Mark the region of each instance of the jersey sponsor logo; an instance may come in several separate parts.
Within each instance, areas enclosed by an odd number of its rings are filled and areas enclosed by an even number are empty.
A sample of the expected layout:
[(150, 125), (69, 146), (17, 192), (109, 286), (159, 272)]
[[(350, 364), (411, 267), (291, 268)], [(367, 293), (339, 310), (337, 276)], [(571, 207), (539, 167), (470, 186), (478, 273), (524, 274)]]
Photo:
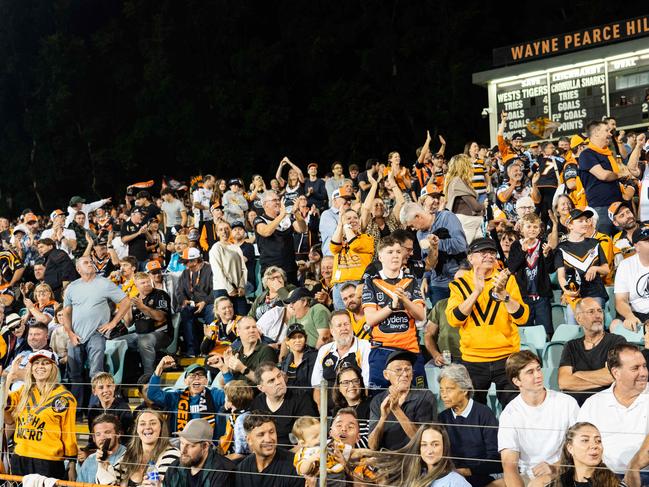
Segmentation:
[(60, 413), (64, 411), (68, 408), (69, 404), (69, 402), (67, 398), (62, 397), (57, 399), (56, 399), (52, 405), (52, 408), (55, 412)]

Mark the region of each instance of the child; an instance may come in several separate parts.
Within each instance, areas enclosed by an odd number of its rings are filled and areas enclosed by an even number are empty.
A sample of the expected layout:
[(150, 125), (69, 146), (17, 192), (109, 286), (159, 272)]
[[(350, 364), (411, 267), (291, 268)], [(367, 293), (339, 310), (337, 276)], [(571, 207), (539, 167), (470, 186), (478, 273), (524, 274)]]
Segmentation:
[(250, 453), (243, 424), (245, 418), (249, 413), (249, 406), (254, 397), (254, 390), (245, 380), (234, 380), (227, 383), (224, 388), (226, 398), (224, 409), (230, 412), (226, 426), (225, 434), (219, 440), (219, 445), (222, 455), (226, 455), (230, 460), (235, 461), (241, 459)]
[[(321, 450), (319, 445), (320, 435), (320, 421), (314, 417), (308, 416), (304, 416), (297, 419), (292, 428), (292, 434), (298, 441), (297, 447), (294, 459), (294, 465), (298, 474), (305, 476), (310, 476), (317, 475), (319, 464)], [(335, 474), (343, 472), (345, 467), (337, 461), (333, 453), (334, 449), (339, 450), (346, 460), (350, 458), (352, 447), (336, 441), (328, 440), (327, 445), (327, 472)]]
[(542, 221), (540, 217), (534, 213), (528, 213), (519, 220), (522, 237), (512, 242), (509, 254), (508, 268), (515, 277), (519, 286), (524, 302), (530, 307), (530, 316), (527, 325), (543, 325), (548, 337), (552, 336), (554, 330), (552, 320), (551, 302), (552, 298), (552, 289), (549, 275), (552, 269), (553, 261), (553, 250), (551, 246), (540, 239)]
[(63, 314), (63, 306), (60, 304), (55, 307), (54, 318), (50, 322), (48, 326), (50, 334), (50, 345), (52, 349), (59, 357), (59, 363), (64, 370), (66, 371), (63, 376), (63, 379), (67, 379), (67, 369), (64, 364), (67, 364), (67, 348), (70, 341), (67, 333), (61, 321)]
[[(89, 430), (92, 431), (92, 425), (95, 418), (102, 414), (113, 414), (119, 418), (124, 436), (122, 436), (122, 441), (127, 443), (133, 424), (133, 417), (128, 402), (116, 394), (116, 385), (112, 375), (105, 372), (100, 372), (93, 377), (91, 381), (92, 393), (89, 404), (88, 413), (88, 422)], [(89, 443), (93, 443), (93, 438), (91, 435)]]

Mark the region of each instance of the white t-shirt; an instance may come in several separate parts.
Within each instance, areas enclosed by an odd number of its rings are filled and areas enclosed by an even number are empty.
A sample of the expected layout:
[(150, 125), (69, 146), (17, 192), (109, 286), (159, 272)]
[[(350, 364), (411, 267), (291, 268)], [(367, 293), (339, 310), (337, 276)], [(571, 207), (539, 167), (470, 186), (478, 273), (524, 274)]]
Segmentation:
[(193, 211), (195, 218), (195, 227), (199, 228), (198, 227), (201, 219), (201, 211), (202, 213), (202, 221), (212, 221), (212, 216), (210, 210), (209, 212), (210, 202), (212, 197), (213, 191), (209, 189), (203, 188), (199, 188), (192, 193), (192, 202), (201, 204), (202, 206), (207, 208), (207, 210), (200, 210), (195, 207)]
[(546, 390), (547, 394), (545, 399), (541, 405), (533, 407), (525, 403), (520, 395), (510, 402), (502, 412), (499, 420), (498, 439), (499, 452), (507, 449), (519, 452), (519, 471), (524, 475), (533, 478), (532, 468), (543, 462), (551, 464), (559, 460), (566, 430), (576, 422), (579, 409), (578, 404), (574, 398), (565, 394), (551, 390)]
[(649, 385), (628, 408), (618, 402), (613, 392), (615, 382), (611, 387), (588, 398), (584, 403), (578, 415), (578, 421), (585, 421), (594, 424), (600, 431), (604, 453), (603, 458), (605, 464), (616, 473), (624, 473), (629, 462), (639, 449), (645, 437), (649, 432)]
[(649, 267), (642, 266), (638, 254), (623, 260), (620, 264), (617, 270), (615, 279), (614, 290), (614, 294), (629, 293), (629, 300), (632, 310), (641, 313), (649, 313), (649, 289), (647, 289), (649, 274)]
[[(68, 244), (70, 240), (71, 241), (76, 241), (76, 235), (74, 231), (70, 229), (64, 228), (62, 234), (63, 239), (57, 243), (57, 248), (63, 250), (72, 258), (73, 256), (72, 251)], [(48, 238), (52, 239), (54, 234), (54, 229), (50, 228), (43, 231), (40, 237), (41, 239)]]

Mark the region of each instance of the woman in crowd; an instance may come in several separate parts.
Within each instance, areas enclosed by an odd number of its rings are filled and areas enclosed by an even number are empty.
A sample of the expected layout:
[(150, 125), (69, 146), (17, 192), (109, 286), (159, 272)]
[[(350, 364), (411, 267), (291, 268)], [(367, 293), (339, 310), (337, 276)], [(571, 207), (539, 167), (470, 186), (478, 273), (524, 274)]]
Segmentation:
[(22, 319), (27, 325), (38, 322), (49, 325), (54, 316), (55, 310), (57, 303), (54, 298), (54, 295), (50, 286), (46, 283), (39, 283), (34, 290), (34, 296), (37, 302), (34, 302), (25, 296), (23, 299), (24, 305), (27, 310)]
[(182, 254), (189, 246), (189, 239), (187, 235), (182, 234), (178, 234), (175, 238), (173, 245), (173, 252), (171, 255), (167, 269), (168, 273), (174, 273), (179, 274), (185, 270), (185, 266), (182, 262)]
[(447, 434), (443, 427), (436, 425), (422, 425), (406, 446), (394, 452), (378, 454), (373, 460), (368, 462), (376, 468), (377, 483), (387, 485), (401, 485), (411, 487), (472, 487), (464, 477), (455, 471), (453, 462), (451, 458), (449, 439)]
[(401, 166), (401, 160), (399, 152), (390, 152), (388, 155), (388, 166), (386, 169), (388, 173), (392, 173), (394, 179), (399, 188), (403, 191), (410, 191), (412, 184), (411, 176), (409, 170), (405, 166)]
[(241, 248), (231, 240), (231, 226), (226, 220), (216, 221), (216, 230), (218, 241), (213, 244), (209, 251), (209, 262), (212, 270), (213, 280), (213, 288), (215, 297), (228, 296), (232, 302), (237, 315), (245, 315), (248, 310), (248, 304), (245, 297), (245, 290), (247, 278), (247, 269)]
[(143, 410), (138, 413), (135, 420), (135, 431), (120, 462), (113, 467), (105, 462), (98, 462), (97, 479), (98, 483), (110, 485), (119, 485), (123, 487), (135, 487), (144, 484), (147, 467), (152, 463), (156, 467), (162, 481), (169, 466), (180, 457), (180, 452), (170, 444), (167, 425), (162, 412), (151, 410)]
[[(58, 358), (52, 351), (40, 350), (30, 354), (25, 372), (24, 384), (17, 390), (8, 394), (5, 422), (7, 427), (16, 425), (15, 448), (11, 461), (12, 473), (18, 475), (39, 474), (64, 480), (74, 480), (74, 463), (78, 452), (75, 421), (77, 403), (75, 397), (58, 382)], [(13, 361), (7, 377), (6, 392), (10, 390), (11, 385), (22, 377), (20, 366), (23, 357), (19, 356)], [(70, 461), (66, 474), (65, 459)]]
[(288, 348), (289, 352), (282, 363), (281, 370), (286, 374), (287, 386), (292, 387), (307, 388), (311, 387), (311, 378), (318, 351), (308, 346), (306, 342), (307, 336), (303, 326), (299, 323), (294, 323), (288, 326), (285, 342)]
[(265, 312), (274, 307), (281, 304), (281, 300), (286, 298), (291, 290), (296, 287), (291, 284), (287, 284), (286, 274), (284, 270), (276, 266), (271, 266), (266, 269), (262, 278), (262, 283), (264, 290), (254, 301), (248, 314), (258, 320)]
[(384, 202), (381, 198), (376, 197), (379, 182), (382, 176), (379, 174), (379, 180), (375, 179), (369, 171), (367, 176), (371, 186), (367, 196), (361, 208), (361, 227), (362, 231), (373, 237), (377, 241), (381, 238), (390, 234), (395, 230), (402, 227), (398, 217), (399, 213), (404, 201), (403, 193), (396, 183), (392, 172), (388, 173), (388, 185), (392, 190), (395, 197), (395, 204), (391, 211), (388, 211)]
[(464, 155), (467, 155), (470, 159), (474, 172), (472, 182), (472, 186), (478, 195), (477, 198), (479, 203), (483, 205), (487, 198), (488, 188), (489, 190), (487, 170), (484, 159), (485, 150), (481, 151), (478, 143), (474, 141), (471, 141), (466, 143), (464, 150)]
[(506, 263), (510, 253), (511, 247), (514, 241), (517, 240), (518, 236), (517, 232), (508, 229), (503, 232), (502, 233), (499, 238), (499, 242), (502, 253), (502, 257), (504, 257), (504, 262)]
[[(562, 450), (557, 478), (547, 485), (554, 487), (583, 487), (587, 486), (598, 487), (622, 487), (627, 485), (607, 468), (602, 459), (603, 455), (603, 449), (601, 435), (598, 429), (590, 423), (584, 422), (578, 422), (567, 430)], [(537, 487), (545, 483), (531, 481), (529, 487)]]
[(556, 199), (554, 205), (554, 209), (555, 215), (558, 215), (559, 234), (563, 236), (568, 234), (568, 230), (566, 224), (568, 218), (571, 210), (574, 209), (574, 204), (570, 197), (565, 194), (560, 194)]
[(302, 194), (296, 198), (295, 203), (299, 212), (306, 223), (307, 227), (305, 233), (294, 232), (293, 238), (294, 242), (295, 256), (297, 261), (307, 261), (309, 258), (309, 251), (313, 245), (319, 243), (318, 235), (320, 218), (319, 211), (315, 206), (309, 207), (307, 201), (307, 197)]
[(369, 424), (371, 397), (368, 397), (361, 371), (348, 362), (343, 362), (339, 368), (332, 393), (332, 397), (334, 405), (334, 417), (340, 409), (347, 408), (353, 408), (356, 413), (359, 425), (360, 439), (356, 447), (359, 448), (368, 448)]
[(455, 214), (462, 224), (469, 245), (474, 239), (483, 237), (482, 225), (483, 221), (484, 205), (478, 202), (478, 195), (472, 185), (474, 174), (474, 169), (470, 158), (462, 153), (451, 158), (446, 176), (444, 182), (444, 194), (446, 197), (446, 208)]
[[(276, 178), (282, 188), (284, 204), (288, 213), (291, 212), (297, 197), (304, 194), (304, 176), (300, 168), (294, 164), (287, 158), (284, 157), (280, 163), (276, 172)], [(287, 180), (282, 179), (282, 171), (285, 166), (289, 166), (290, 168), (288, 172)]]
[(457, 470), (473, 487), (504, 487), (504, 480), (494, 480), (493, 474), (499, 474), (503, 471), (498, 450), (498, 422), (493, 413), (488, 407), (473, 400), (473, 386), (466, 367), (459, 364), (452, 364), (443, 368), (438, 379), (440, 386), (440, 397), (447, 409), (439, 414), (439, 422), (446, 426), (450, 442), (451, 455), (455, 460)]

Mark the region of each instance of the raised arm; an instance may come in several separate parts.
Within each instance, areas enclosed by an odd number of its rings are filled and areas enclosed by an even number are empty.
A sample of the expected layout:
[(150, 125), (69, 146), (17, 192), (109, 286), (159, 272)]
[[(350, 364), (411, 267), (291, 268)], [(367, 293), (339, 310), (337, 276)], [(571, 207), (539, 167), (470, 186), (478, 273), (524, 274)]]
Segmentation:
[[(371, 186), (369, 191), (361, 207), (361, 231), (365, 232), (370, 220), (371, 216), (371, 209), (377, 192), (378, 186), (378, 182), (372, 175), (368, 170), (367, 176)], [(379, 181), (381, 177), (379, 174)]]
[(423, 164), (425, 160), (426, 156), (430, 150), (430, 144), (432, 139), (431, 138), (430, 133), (427, 129), (426, 136), (426, 140), (423, 146), (417, 161), (419, 164)]

